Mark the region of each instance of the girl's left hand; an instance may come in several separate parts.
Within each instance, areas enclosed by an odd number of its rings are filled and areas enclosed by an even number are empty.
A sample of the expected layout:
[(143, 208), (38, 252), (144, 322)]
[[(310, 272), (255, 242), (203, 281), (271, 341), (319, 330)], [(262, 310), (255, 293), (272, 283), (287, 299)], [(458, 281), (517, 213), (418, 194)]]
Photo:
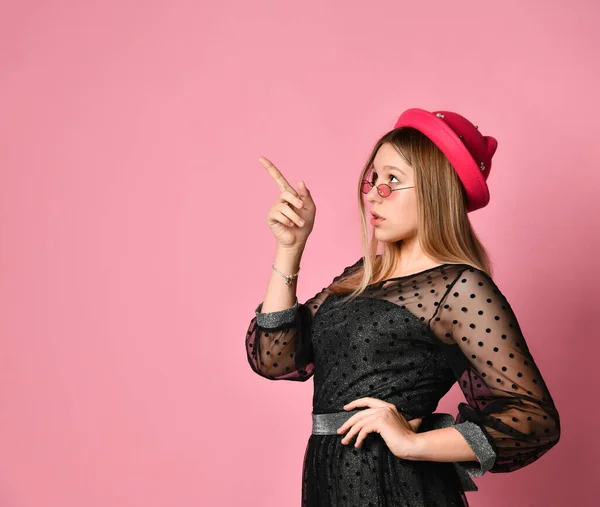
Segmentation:
[(380, 434), (393, 454), (398, 458), (409, 459), (413, 454), (418, 442), (417, 431), (423, 417), (407, 421), (398, 411), (395, 405), (376, 398), (366, 397), (357, 399), (344, 406), (344, 410), (351, 410), (357, 407), (371, 407), (360, 411), (352, 416), (338, 429), (336, 433), (341, 434), (350, 429), (342, 440), (343, 444), (349, 443), (358, 432), (355, 447), (359, 448), (369, 432), (375, 432)]

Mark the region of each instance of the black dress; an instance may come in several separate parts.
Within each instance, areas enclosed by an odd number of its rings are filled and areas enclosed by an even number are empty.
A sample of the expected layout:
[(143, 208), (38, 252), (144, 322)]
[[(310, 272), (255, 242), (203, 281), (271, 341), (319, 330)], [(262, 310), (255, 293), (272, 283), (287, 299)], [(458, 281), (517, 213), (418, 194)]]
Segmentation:
[[(260, 313), (262, 302), (258, 307), (247, 331), (246, 348), (249, 363), (256, 373), (271, 380), (305, 381), (314, 376), (313, 414), (343, 412), (343, 406), (354, 399), (370, 396), (392, 403), (407, 420), (432, 414), (441, 399), (457, 380), (467, 402), (460, 403), (454, 426), (471, 446), (478, 460), (458, 463), (404, 460), (394, 456), (378, 433), (369, 433), (360, 448), (354, 448), (355, 438), (345, 445), (340, 442), (344, 435), (310, 435), (304, 456), (301, 505), (307, 507), (333, 506), (422, 507), (467, 506), (465, 488), (460, 476), (480, 476), (487, 472), (509, 472), (523, 467), (539, 458), (558, 442), (560, 433), (559, 415), (544, 381), (531, 355), (511, 307), (494, 282), (485, 272), (464, 264), (445, 264), (421, 272), (372, 284), (357, 300), (341, 305), (342, 295), (328, 295), (324, 289), (306, 302), (280, 312)], [(362, 267), (363, 257), (345, 269), (334, 281)]]

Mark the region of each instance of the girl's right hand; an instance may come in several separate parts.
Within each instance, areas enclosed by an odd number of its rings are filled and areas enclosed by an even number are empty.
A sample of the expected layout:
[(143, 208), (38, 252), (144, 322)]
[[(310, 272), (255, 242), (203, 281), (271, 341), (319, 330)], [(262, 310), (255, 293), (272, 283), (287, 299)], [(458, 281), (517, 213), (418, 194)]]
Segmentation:
[(268, 224), (279, 246), (285, 248), (303, 247), (306, 243), (308, 237), (313, 229), (316, 212), (316, 206), (307, 187), (301, 181), (297, 191), (291, 186), (279, 170), (265, 157), (261, 157), (257, 160), (269, 173), (281, 191), (276, 201), (267, 213)]

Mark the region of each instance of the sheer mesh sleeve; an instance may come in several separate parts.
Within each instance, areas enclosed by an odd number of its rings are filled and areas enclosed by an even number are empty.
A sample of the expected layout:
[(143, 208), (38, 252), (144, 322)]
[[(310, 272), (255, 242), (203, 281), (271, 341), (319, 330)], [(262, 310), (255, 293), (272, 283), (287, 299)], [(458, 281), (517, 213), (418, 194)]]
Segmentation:
[[(245, 341), (248, 361), (255, 373), (272, 380), (307, 381), (313, 374), (313, 362), (311, 337), (313, 317), (328, 295), (324, 287), (321, 291), (304, 303), (299, 304), (297, 299), (292, 307), (276, 312), (261, 313), (262, 301), (258, 306), (248, 328)], [(357, 262), (345, 268), (341, 274), (335, 277), (331, 283), (336, 282), (356, 269), (364, 262), (362, 256)]]
[(493, 280), (483, 271), (470, 267), (463, 271), (448, 287), (431, 323), (431, 328), (442, 341), (451, 365), (467, 403), (459, 403), (455, 427), (464, 437), (476, 454), (478, 462), (460, 462), (472, 476), (480, 476), (487, 472), (511, 472), (534, 462), (558, 442), (560, 435), (559, 415), (552, 398), (529, 350), (513, 310)]

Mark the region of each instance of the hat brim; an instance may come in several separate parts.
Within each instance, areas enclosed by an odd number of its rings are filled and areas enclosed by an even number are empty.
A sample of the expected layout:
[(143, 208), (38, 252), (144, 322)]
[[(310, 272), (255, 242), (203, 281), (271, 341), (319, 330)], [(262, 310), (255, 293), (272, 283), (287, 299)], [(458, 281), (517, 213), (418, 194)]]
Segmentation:
[(472, 211), (481, 208), (488, 204), (490, 197), (487, 184), (476, 161), (455, 132), (447, 125), (445, 121), (434, 114), (423, 109), (413, 108), (404, 111), (398, 119), (394, 128), (405, 127), (411, 127), (417, 129), (434, 142), (449, 160), (457, 172), (466, 192), (467, 198), (467, 211)]

